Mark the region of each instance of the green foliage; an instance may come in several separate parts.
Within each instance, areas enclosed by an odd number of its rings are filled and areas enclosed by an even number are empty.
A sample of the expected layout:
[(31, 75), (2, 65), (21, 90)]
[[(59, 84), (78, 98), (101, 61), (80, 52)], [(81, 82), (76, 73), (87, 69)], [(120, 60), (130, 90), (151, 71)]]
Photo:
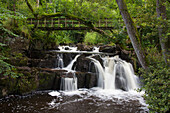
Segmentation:
[(87, 44), (92, 45), (96, 45), (100, 43), (106, 44), (107, 42), (108, 44), (108, 40), (104, 40), (104, 38), (102, 36), (95, 32), (87, 32), (85, 36), (84, 42)]
[[(8, 58), (8, 45), (7, 45), (3, 43), (8, 43), (9, 40), (10, 42), (10, 38), (7, 37), (18, 37), (18, 35), (17, 35), (10, 30), (4, 27), (4, 23), (11, 19), (23, 20), (25, 18), (22, 14), (12, 11), (9, 10), (3, 7), (1, 7), (0, 10), (0, 36), (1, 40), (0, 45), (0, 78), (2, 77), (9, 76), (14, 78), (20, 76), (20, 74), (18, 74), (15, 67), (7, 62)], [(3, 3), (1, 2), (0, 2), (1, 5)]]
[(0, 76), (1, 74), (0, 78), (6, 76), (17, 77), (17, 74), (14, 72), (16, 71), (15, 67), (6, 62), (7, 61), (4, 61), (9, 59), (3, 55), (3, 53), (6, 49), (5, 50), (6, 44), (4, 44), (0, 43), (0, 51), (1, 49), (0, 54)]
[(157, 50), (156, 48), (151, 48), (153, 49), (148, 49), (147, 53), (148, 53), (147, 57), (148, 57), (150, 63), (149, 67), (149, 71), (148, 71), (141, 69), (140, 70), (141, 74), (142, 73), (141, 77), (142, 75), (143, 80), (142, 80), (144, 84), (143, 89), (144, 89), (146, 94), (144, 96), (145, 99), (147, 104), (149, 104), (149, 108), (151, 111), (149, 112), (156, 112), (163, 113), (168, 111), (170, 106), (170, 101), (169, 103), (170, 95), (170, 83), (169, 78), (170, 80), (170, 68), (166, 66), (163, 59), (161, 55)]
[(11, 11), (7, 9), (0, 7), (0, 22), (8, 20), (9, 18), (18, 19), (25, 19), (25, 18), (21, 13), (17, 12)]

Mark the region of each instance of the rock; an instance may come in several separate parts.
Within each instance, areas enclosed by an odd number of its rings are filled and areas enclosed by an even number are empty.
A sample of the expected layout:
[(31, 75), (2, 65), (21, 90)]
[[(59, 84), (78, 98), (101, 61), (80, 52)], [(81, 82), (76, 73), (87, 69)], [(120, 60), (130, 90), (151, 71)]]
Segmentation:
[(93, 73), (86, 73), (85, 78), (85, 88), (90, 88), (98, 86), (97, 85), (97, 75)]
[(31, 68), (27, 66), (28, 67), (24, 66), (26, 67), (16, 67), (18, 71), (31, 71)]
[(40, 72), (38, 78), (39, 84), (37, 89), (40, 90), (47, 90), (52, 89), (54, 82), (55, 76), (56, 78), (55, 72), (51, 73), (53, 72), (50, 73), (48, 72)]
[(45, 55), (45, 51), (37, 50), (31, 50), (27, 53), (29, 58), (36, 59), (40, 59), (44, 58), (46, 54)]
[(73, 66), (73, 70), (74, 69), (77, 71), (85, 72), (89, 72), (90, 68), (89, 70), (91, 60), (87, 58), (86, 58), (85, 54), (83, 54), (77, 58), (77, 60)]
[(63, 55), (64, 67), (68, 66), (75, 57), (77, 54), (78, 53), (63, 53)]
[(65, 50), (72, 50), (68, 47), (65, 47)]
[(87, 72), (77, 72), (75, 73), (78, 80), (78, 88), (91, 88), (97, 86), (97, 79), (96, 74)]
[(102, 66), (103, 66), (103, 60), (102, 60), (100, 55), (96, 55), (91, 58), (93, 58), (99, 61)]
[(109, 46), (105, 45), (107, 46), (100, 46), (99, 51), (100, 52), (112, 53), (116, 53), (117, 48), (115, 47), (117, 46)]
[(83, 44), (77, 44), (77, 50), (82, 51), (92, 51), (93, 49), (94, 48)]

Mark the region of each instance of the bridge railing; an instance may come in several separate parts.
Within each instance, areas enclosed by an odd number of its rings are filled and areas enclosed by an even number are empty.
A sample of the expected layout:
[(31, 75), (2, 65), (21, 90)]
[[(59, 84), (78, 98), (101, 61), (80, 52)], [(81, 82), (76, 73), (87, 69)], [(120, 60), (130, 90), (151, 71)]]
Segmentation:
[[(57, 30), (58, 27), (58, 30), (63, 29), (78, 29), (78, 28), (82, 29), (86, 29), (88, 27), (81, 22), (77, 20), (69, 18), (46, 18), (42, 19), (28, 18), (27, 21), (28, 24), (33, 24), (37, 26), (37, 27), (41, 29), (54, 28)], [(100, 19), (97, 21), (93, 22), (94, 26), (99, 28), (106, 29), (113, 29), (114, 26), (113, 25), (112, 19), (106, 18), (104, 19)]]

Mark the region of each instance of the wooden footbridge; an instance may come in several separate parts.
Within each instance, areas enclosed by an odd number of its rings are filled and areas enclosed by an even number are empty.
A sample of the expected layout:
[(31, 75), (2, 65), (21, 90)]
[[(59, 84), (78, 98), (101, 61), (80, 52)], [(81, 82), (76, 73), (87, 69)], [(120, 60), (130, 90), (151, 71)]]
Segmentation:
[[(33, 18), (29, 18), (27, 19), (27, 23), (31, 25), (35, 25), (38, 29), (50, 31), (51, 30), (87, 30), (91, 29), (90, 27), (85, 24), (81, 21), (80, 21), (77, 19), (68, 18), (64, 17), (60, 17), (54, 18), (55, 17), (51, 17), (49, 18), (37, 19)], [(92, 22), (93, 26), (99, 29), (105, 30), (109, 30), (114, 29), (113, 23), (111, 19), (105, 18), (106, 19), (101, 19), (95, 22)], [(86, 20), (85, 18), (84, 20)]]

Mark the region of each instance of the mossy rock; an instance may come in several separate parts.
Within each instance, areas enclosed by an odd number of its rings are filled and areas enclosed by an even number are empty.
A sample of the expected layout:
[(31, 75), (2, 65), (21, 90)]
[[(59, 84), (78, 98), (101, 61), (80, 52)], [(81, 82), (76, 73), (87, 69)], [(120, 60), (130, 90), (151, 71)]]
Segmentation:
[(39, 79), (39, 83), (38, 90), (47, 90), (52, 89), (53, 83), (54, 85), (55, 77), (56, 77), (55, 73), (44, 72), (40, 72), (39, 74), (38, 81)]
[(22, 76), (24, 77), (22, 77), (18, 79), (16, 89), (17, 87), (17, 92), (18, 94), (22, 94), (27, 93), (33, 91), (37, 89), (37, 84), (36, 77)]

